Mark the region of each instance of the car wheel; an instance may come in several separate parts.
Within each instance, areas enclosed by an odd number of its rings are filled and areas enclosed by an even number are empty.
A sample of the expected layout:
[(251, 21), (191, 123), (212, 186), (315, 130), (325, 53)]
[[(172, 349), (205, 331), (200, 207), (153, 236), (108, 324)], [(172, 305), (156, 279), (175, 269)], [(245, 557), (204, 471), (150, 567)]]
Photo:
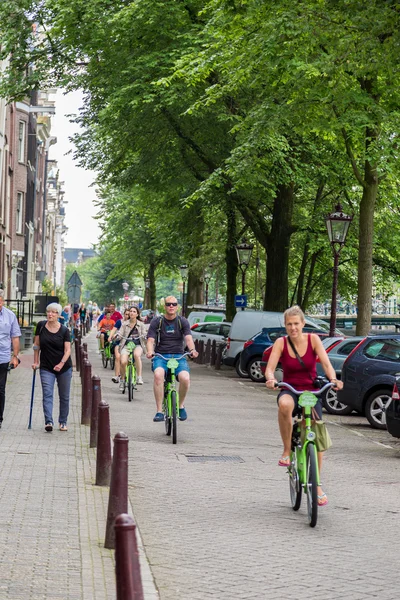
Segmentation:
[(261, 357), (254, 357), (249, 363), (247, 369), (248, 375), (253, 382), (264, 383), (266, 379), (261, 370)]
[(391, 399), (391, 390), (385, 389), (381, 389), (376, 391), (368, 397), (365, 407), (365, 415), (372, 427), (379, 429), (386, 429), (386, 419), (385, 408), (387, 404)]
[(324, 395), (322, 399), (322, 404), (326, 411), (331, 414), (338, 415), (348, 415), (354, 410), (350, 407), (338, 401), (337, 396), (337, 392), (331, 388)]
[(235, 364), (235, 368), (238, 375), (242, 378), (248, 378), (249, 376), (247, 372), (248, 371), (243, 371), (240, 366), (240, 354)]

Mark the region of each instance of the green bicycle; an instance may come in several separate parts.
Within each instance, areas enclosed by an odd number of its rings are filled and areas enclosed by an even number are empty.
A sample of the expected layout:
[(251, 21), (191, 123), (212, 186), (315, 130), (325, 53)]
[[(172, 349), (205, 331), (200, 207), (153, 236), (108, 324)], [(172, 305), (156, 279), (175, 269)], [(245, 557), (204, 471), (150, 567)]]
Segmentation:
[[(301, 391), (295, 390), (289, 383), (279, 382), (276, 387), (288, 389), (299, 397), (298, 408), (294, 413), (290, 461), (288, 468), (291, 504), (294, 511), (298, 511), (300, 507), (302, 498), (302, 490), (307, 495), (307, 510), (309, 525), (315, 527), (318, 516), (318, 502), (317, 489), (320, 484), (317, 455), (317, 450), (315, 442), (315, 434), (311, 427), (312, 423), (312, 408), (316, 405), (318, 398), (316, 398), (335, 385), (329, 382), (317, 392)], [(304, 425), (301, 424), (304, 419)]]
[(137, 343), (143, 336), (133, 338), (129, 337), (120, 336), (119, 335), (120, 339), (125, 339), (126, 343), (124, 347), (129, 351), (128, 362), (126, 366), (125, 377), (123, 381), (123, 386), (120, 391), (124, 394), (127, 388), (128, 390), (128, 399), (130, 403), (133, 398), (133, 393), (136, 388), (137, 377), (134, 356), (134, 351), (137, 345)]
[(164, 390), (163, 409), (166, 435), (170, 437), (172, 432), (172, 443), (177, 444), (177, 424), (179, 412), (179, 396), (176, 387), (176, 380), (175, 371), (179, 365), (179, 360), (191, 355), (191, 352), (185, 352), (182, 356), (174, 358), (168, 358), (156, 352), (153, 356), (158, 356), (167, 361), (167, 368), (168, 370), (165, 375), (164, 384)]
[(115, 361), (115, 357), (113, 353), (112, 355), (111, 349), (111, 345), (109, 341), (105, 341), (104, 345), (104, 349), (101, 349), (102, 363), (104, 368), (107, 368), (109, 362), (112, 371), (114, 369)]

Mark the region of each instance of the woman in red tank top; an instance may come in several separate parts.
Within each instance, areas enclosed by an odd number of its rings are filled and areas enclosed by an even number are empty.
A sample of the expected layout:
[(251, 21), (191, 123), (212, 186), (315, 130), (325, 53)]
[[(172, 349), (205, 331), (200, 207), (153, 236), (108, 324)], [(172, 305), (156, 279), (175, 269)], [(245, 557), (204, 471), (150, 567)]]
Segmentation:
[[(316, 376), (316, 360), (319, 359), (327, 378), (336, 384), (334, 389), (341, 389), (344, 384), (336, 379), (336, 375), (320, 339), (316, 334), (306, 334), (302, 332), (305, 322), (304, 313), (297, 305), (285, 310), (284, 317), (287, 337), (278, 338), (274, 343), (266, 369), (266, 386), (270, 389), (274, 389), (276, 382), (274, 372), (279, 362), (283, 368), (283, 380), (298, 390), (313, 390), (313, 381)], [(283, 452), (278, 464), (285, 467), (289, 466), (290, 462), (292, 427), (292, 415), (298, 401), (298, 397), (288, 390), (282, 390), (278, 396), (278, 422), (283, 445)], [(318, 503), (321, 507), (329, 502), (326, 495), (319, 486), (318, 491)], [(290, 346), (289, 339), (294, 346), (304, 365), (303, 367)], [(318, 414), (322, 417), (322, 406), (319, 400), (315, 408)], [(319, 451), (318, 456), (319, 470), (321, 471), (323, 453)]]

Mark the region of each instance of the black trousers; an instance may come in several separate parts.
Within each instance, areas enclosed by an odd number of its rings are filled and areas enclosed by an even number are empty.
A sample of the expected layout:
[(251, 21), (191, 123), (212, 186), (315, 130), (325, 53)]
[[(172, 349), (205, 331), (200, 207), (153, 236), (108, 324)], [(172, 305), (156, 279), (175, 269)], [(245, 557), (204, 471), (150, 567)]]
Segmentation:
[(8, 370), (9, 362), (5, 363), (1, 363), (0, 366), (0, 422), (4, 421), (3, 420), (3, 416), (5, 404), (5, 392)]

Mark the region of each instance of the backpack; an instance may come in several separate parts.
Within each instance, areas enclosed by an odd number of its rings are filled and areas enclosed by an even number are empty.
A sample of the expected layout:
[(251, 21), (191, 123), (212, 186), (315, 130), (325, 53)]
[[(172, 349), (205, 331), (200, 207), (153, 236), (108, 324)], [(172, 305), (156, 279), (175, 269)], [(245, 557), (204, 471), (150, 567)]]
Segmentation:
[[(159, 318), (159, 320), (157, 328), (157, 345), (161, 344), (160, 343), (160, 339), (162, 324), (164, 317), (161, 315)], [(182, 333), (183, 326), (182, 328), (182, 323), (181, 318), (178, 314), (177, 318), (178, 318), (179, 329)]]

